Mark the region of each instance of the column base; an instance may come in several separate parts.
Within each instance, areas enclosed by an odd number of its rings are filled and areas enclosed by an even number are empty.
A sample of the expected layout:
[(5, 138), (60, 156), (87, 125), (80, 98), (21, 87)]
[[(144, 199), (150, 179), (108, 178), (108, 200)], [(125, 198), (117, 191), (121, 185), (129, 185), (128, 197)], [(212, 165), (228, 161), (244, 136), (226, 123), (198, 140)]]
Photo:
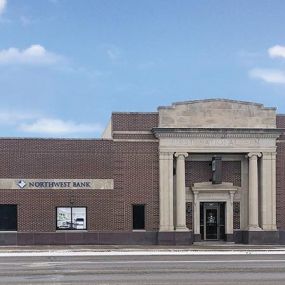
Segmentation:
[(262, 231), (262, 229), (258, 226), (248, 226), (248, 229), (246, 230), (254, 232), (255, 231)]
[(262, 225), (262, 229), (265, 231), (277, 231), (277, 229), (276, 225), (270, 224), (264, 224), (266, 225)]
[(173, 232), (174, 231), (174, 227), (172, 226), (173, 227), (169, 226), (160, 226), (159, 232)]
[(185, 226), (177, 226), (175, 229), (175, 231), (180, 232), (189, 232), (189, 229)]
[(225, 241), (228, 242), (234, 242), (234, 235), (232, 234), (226, 234), (225, 237)]
[(201, 234), (194, 234), (194, 242), (201, 242)]

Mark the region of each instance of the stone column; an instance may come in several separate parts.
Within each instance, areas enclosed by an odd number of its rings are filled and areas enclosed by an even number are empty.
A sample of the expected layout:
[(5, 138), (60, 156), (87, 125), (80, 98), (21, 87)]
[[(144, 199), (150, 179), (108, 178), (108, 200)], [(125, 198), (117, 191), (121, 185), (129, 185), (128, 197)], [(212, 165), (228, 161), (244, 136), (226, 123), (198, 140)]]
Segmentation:
[(186, 231), (190, 230), (186, 227), (186, 198), (185, 177), (185, 158), (189, 155), (186, 153), (175, 153), (175, 157), (177, 157), (176, 164), (176, 228), (175, 226), (176, 231)]
[(270, 152), (266, 152), (262, 154), (261, 167), (261, 225), (262, 229), (267, 231), (276, 230), (276, 169), (276, 153)]
[(160, 207), (159, 211), (160, 217), (160, 231), (174, 231), (173, 220), (173, 153), (167, 152), (160, 152), (159, 163), (159, 171), (160, 175), (159, 186), (159, 199)]
[(249, 212), (249, 224), (248, 229), (249, 231), (253, 231), (260, 230), (258, 218), (258, 165), (258, 157), (261, 157), (261, 153), (250, 153), (248, 154), (249, 160), (249, 206), (248, 204)]
[(249, 175), (248, 170), (248, 158), (246, 155), (241, 161), (241, 188), (240, 193), (241, 197), (240, 204), (240, 229), (244, 231), (248, 229), (248, 188), (249, 190), (248, 183), (248, 179)]
[(272, 230), (277, 230), (276, 217), (276, 152), (272, 152), (271, 155), (271, 166), (272, 174), (271, 178), (272, 184), (271, 182), (272, 187), (271, 191), (272, 199)]
[(199, 192), (197, 191), (192, 192), (194, 193), (194, 235), (200, 235), (200, 204), (198, 196), (199, 194)]
[(234, 195), (235, 191), (229, 191), (229, 195), (230, 197), (229, 201), (226, 202), (226, 224), (225, 233), (228, 235), (232, 235), (233, 233), (233, 203)]

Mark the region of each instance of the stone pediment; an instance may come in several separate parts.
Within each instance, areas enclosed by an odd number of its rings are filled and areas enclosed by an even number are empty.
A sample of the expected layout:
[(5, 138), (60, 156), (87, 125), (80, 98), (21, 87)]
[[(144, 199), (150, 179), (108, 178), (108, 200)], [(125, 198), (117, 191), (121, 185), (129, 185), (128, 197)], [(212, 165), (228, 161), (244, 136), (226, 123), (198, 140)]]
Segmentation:
[(209, 99), (207, 100), (200, 100), (184, 102), (173, 103), (172, 106), (166, 107), (158, 107), (159, 115), (159, 127), (162, 128), (263, 128), (276, 128), (276, 108), (269, 108), (265, 107), (261, 104), (223, 99)]

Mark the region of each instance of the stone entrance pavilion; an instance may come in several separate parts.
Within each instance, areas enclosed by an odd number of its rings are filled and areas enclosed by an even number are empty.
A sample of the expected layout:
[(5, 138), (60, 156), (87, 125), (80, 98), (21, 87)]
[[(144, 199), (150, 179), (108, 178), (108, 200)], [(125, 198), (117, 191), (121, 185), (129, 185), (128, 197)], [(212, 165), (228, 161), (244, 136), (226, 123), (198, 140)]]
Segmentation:
[[(276, 127), (276, 115), (275, 108), (266, 108), (259, 104), (217, 99), (176, 103), (169, 107), (159, 107), (159, 126), (152, 130), (155, 137), (159, 139), (159, 193), (160, 201), (159, 240), (168, 240), (174, 234), (178, 240), (187, 239), (189, 230), (186, 224), (186, 213), (192, 212), (194, 241), (223, 239), (231, 241), (241, 238), (237, 235), (243, 235), (243, 239), (250, 243), (259, 240), (266, 242), (278, 242), (279, 237), (276, 225), (276, 141), (281, 133)], [(202, 181), (186, 186), (185, 173), (185, 166), (186, 162), (209, 162), (212, 166), (212, 181)], [(223, 174), (221, 164), (228, 161), (240, 163), (241, 172), (240, 183), (227, 182), (222, 180)], [(240, 217), (240, 230), (234, 238), (234, 210), (238, 212)], [(193, 208), (186, 209), (188, 202)], [(234, 208), (236, 204), (238, 209)]]

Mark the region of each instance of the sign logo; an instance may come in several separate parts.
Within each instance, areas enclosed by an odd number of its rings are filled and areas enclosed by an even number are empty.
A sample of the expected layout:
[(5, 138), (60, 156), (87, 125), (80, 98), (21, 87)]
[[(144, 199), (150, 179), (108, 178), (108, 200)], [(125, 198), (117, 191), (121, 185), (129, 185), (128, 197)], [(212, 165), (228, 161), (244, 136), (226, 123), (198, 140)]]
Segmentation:
[(22, 180), (21, 179), (18, 183), (18, 185), (22, 190), (26, 185), (26, 183)]

